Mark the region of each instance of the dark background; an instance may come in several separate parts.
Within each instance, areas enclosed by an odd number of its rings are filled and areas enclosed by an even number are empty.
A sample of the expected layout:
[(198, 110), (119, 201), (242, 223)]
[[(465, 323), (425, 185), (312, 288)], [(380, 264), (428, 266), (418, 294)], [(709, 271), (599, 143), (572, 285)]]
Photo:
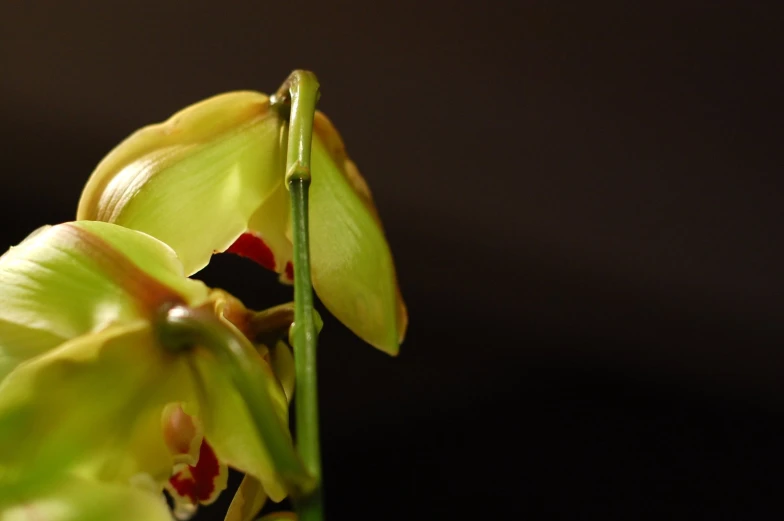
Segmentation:
[[(4, 2), (0, 10), (0, 241), (5, 249), (37, 226), (72, 219), (82, 184), (101, 157), (130, 132), (211, 94), (234, 89), (274, 90), (293, 68), (312, 68), (322, 81), (321, 105), (342, 132), (351, 154), (372, 187), (392, 245), (411, 318), (407, 341), (395, 360), (363, 344), (329, 319), (319, 348), (323, 444), (329, 519), (782, 519), (784, 398), (782, 205), (781, 17), (758, 6), (660, 4), (650, 7), (590, 2), (567, 8), (556, 2), (472, 2), (399, 0), (395, 2), (126, 2)], [(258, 308), (289, 300), (289, 290), (241, 258), (218, 257), (201, 276), (211, 284), (225, 287)], [(220, 519), (231, 494), (200, 518)]]

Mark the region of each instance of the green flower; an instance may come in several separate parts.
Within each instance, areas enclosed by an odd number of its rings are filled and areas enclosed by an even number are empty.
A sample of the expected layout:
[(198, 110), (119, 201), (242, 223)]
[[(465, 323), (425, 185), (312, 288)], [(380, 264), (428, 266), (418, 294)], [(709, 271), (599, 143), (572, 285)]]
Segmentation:
[[(274, 501), (286, 497), (288, 480), (273, 464), (274, 457), (262, 443), (247, 404), (212, 352), (198, 344), (175, 352), (164, 345), (159, 324), (170, 308), (203, 311), (242, 345), (248, 345), (252, 363), (259, 368), (278, 429), (285, 429), (292, 376), (277, 379), (270, 364), (292, 374), (286, 352), (255, 350), (245, 335), (253, 333), (253, 314), (232, 296), (185, 277), (182, 265), (170, 247), (148, 235), (105, 222), (78, 221), (40, 229), (0, 257), (0, 504), (0, 520), (12, 519), (29, 504), (42, 511), (74, 512), (62, 519), (88, 519), (77, 514), (87, 505), (88, 492), (74, 493), (77, 481), (117, 499), (117, 505), (132, 505), (139, 519), (154, 519), (163, 486), (188, 463), (199, 465), (202, 442), (207, 442), (218, 464), (212, 485), (219, 490), (221, 469), (231, 465), (258, 482)], [(159, 494), (142, 493), (139, 482), (153, 483)], [(180, 413), (199, 425), (189, 431)], [(123, 514), (100, 519), (130, 519)], [(186, 451), (177, 450), (185, 440)]]
[[(292, 247), (289, 199), (285, 179), (286, 120), (265, 95), (254, 92), (233, 92), (210, 98), (180, 111), (167, 121), (138, 130), (107, 155), (94, 171), (82, 194), (76, 218), (111, 222), (150, 234), (173, 247), (189, 275), (205, 267), (213, 253), (228, 251), (252, 258), (260, 264), (281, 274), (282, 281), (292, 280)], [(398, 288), (393, 260), (367, 185), (352, 162), (347, 158), (341, 137), (323, 114), (316, 113), (311, 157), (310, 220), (311, 269), (314, 289), (328, 310), (365, 341), (391, 354), (396, 354), (407, 327), (407, 312)]]
[[(173, 499), (175, 514), (181, 518), (186, 518), (195, 512), (199, 505), (208, 505), (215, 501), (226, 487), (228, 475), (228, 465), (219, 459), (204, 436), (202, 424), (198, 419), (189, 415), (178, 405), (167, 408), (164, 414), (164, 437), (175, 462), (174, 473), (163, 487)], [(261, 358), (271, 367), (281, 386), (286, 398), (290, 402), (294, 389), (294, 362), (291, 350), (283, 340), (293, 319), (293, 304), (285, 304), (260, 313), (248, 311), (239, 300), (222, 290), (213, 290), (210, 296), (216, 315), (229, 322), (246, 336), (257, 340), (256, 349)], [(263, 485), (255, 476), (247, 473), (233, 501), (234, 507), (227, 516), (227, 521), (251, 521), (264, 505), (268, 496)], [(270, 348), (260, 341), (274, 346)]]

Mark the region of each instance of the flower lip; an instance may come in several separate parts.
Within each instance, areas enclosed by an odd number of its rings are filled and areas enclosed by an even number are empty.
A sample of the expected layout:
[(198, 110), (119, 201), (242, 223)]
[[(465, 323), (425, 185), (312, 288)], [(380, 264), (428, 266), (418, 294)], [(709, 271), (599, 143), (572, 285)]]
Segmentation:
[(175, 499), (175, 502), (186, 502), (192, 505), (201, 504), (208, 505), (215, 501), (227, 485), (228, 467), (220, 462), (215, 452), (205, 439), (200, 446), (198, 460), (195, 465), (189, 465), (173, 475), (166, 484), (166, 488)]

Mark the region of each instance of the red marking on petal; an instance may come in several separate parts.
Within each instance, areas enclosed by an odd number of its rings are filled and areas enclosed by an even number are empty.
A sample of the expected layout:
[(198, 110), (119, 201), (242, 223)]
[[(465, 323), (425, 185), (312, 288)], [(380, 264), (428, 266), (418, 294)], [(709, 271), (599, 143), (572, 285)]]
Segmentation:
[(274, 271), (276, 265), (273, 252), (261, 238), (251, 233), (243, 233), (225, 252), (233, 253), (250, 259), (256, 262), (265, 268)]
[(286, 262), (285, 270), (285, 274), (288, 279), (292, 281), (293, 281), (294, 277), (294, 269), (293, 265), (291, 261)]
[(197, 502), (194, 484), (188, 472), (185, 470), (176, 474), (169, 479), (169, 484), (176, 492), (179, 497), (189, 499), (190, 502), (195, 504)]
[(169, 483), (176, 493), (182, 498), (186, 498), (194, 504), (198, 502), (207, 504), (213, 501), (221, 490), (216, 490), (216, 483), (221, 474), (221, 466), (214, 451), (207, 442), (203, 441), (201, 445), (198, 463), (194, 466), (189, 466), (176, 474), (169, 479)]

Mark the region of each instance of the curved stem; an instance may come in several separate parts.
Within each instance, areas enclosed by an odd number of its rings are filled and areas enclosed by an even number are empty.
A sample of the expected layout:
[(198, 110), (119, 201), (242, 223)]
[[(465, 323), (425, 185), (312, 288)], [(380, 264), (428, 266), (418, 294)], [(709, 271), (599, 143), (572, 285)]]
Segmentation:
[(308, 471), (318, 480), (314, 492), (295, 500), (295, 504), (299, 521), (322, 521), (323, 515), (321, 485), (321, 462), (319, 436), (317, 373), (317, 335), (314, 321), (312, 284), (310, 275), (308, 201), (308, 193), (310, 182), (310, 160), (314, 113), (319, 94), (319, 84), (313, 72), (297, 70), (293, 72), (278, 91), (273, 102), (279, 104), (289, 100), (291, 104), (286, 167), (286, 181), (290, 192), (292, 217), (295, 311), (295, 323), (293, 335), (296, 381), (294, 398), (297, 448)]
[(286, 330), (290, 327), (294, 320), (294, 303), (292, 302), (275, 306), (262, 311), (252, 313), (248, 319), (248, 335), (250, 339), (254, 340), (256, 336)]
[(245, 337), (229, 328), (208, 310), (175, 306), (165, 314), (159, 327), (163, 345), (173, 350), (186, 349), (196, 345), (209, 349), (229, 375), (249, 411), (261, 441), (269, 454), (276, 472), (281, 478), (287, 490), (295, 497), (309, 494), (314, 486), (314, 479), (305, 468), (276, 412), (266, 386), (267, 376), (258, 362), (254, 360), (257, 356), (253, 347)]

